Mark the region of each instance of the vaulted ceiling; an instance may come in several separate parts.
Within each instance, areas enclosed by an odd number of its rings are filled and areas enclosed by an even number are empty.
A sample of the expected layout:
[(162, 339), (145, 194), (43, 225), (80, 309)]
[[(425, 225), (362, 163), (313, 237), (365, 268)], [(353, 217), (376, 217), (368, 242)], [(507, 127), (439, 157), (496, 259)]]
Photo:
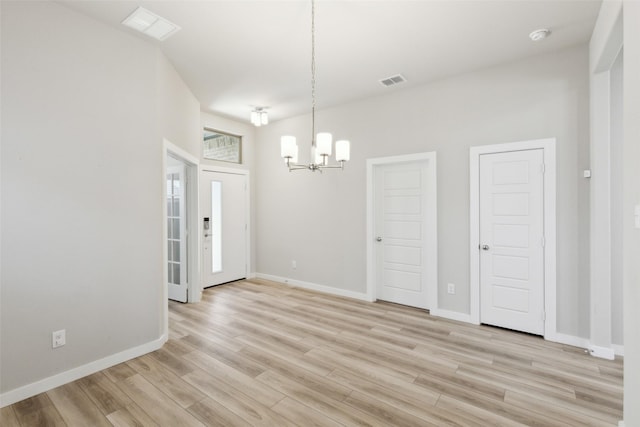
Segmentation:
[[(319, 109), (407, 88), (445, 77), (553, 51), (588, 42), (600, 7), (600, 0), (441, 0), (376, 0), (316, 0), (316, 21), (317, 100)], [(303, 0), (130, 1), (76, 0), (60, 0), (63, 4), (113, 27), (158, 45), (173, 64), (200, 102), (203, 110), (241, 120), (248, 120), (251, 106), (268, 106), (271, 121), (306, 113), (310, 110), (311, 2)], [(139, 5), (179, 25), (182, 29), (161, 43), (123, 26), (121, 22)], [(532, 42), (527, 35), (538, 28), (550, 28), (552, 36), (540, 42)], [(401, 73), (408, 81), (388, 88), (378, 80)]]

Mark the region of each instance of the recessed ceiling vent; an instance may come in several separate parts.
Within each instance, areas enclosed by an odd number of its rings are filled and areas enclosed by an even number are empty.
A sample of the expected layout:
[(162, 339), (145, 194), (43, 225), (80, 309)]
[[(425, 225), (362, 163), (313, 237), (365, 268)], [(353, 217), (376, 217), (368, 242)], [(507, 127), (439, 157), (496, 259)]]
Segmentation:
[(399, 74), (380, 80), (381, 84), (387, 87), (406, 82), (406, 78), (403, 76)]
[(135, 11), (128, 16), (122, 23), (124, 25), (134, 29), (158, 40), (162, 41), (166, 39), (171, 35), (180, 30), (179, 26), (139, 6)]

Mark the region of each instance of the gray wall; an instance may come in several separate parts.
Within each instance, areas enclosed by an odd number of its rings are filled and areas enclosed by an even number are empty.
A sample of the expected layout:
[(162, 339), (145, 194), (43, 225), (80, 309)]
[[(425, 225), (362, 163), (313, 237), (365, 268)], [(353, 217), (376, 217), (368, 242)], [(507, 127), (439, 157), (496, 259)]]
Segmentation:
[[(161, 338), (164, 324), (162, 241), (162, 137), (166, 137), (190, 151), (191, 137), (199, 132), (199, 108), (157, 48), (51, 2), (2, 2), (2, 246), (0, 346), (1, 368), (0, 392), (5, 392)], [(66, 328), (67, 345), (54, 351), (51, 347), (51, 332)]]
[(634, 227), (633, 211), (636, 206), (640, 205), (640, 126), (640, 26), (632, 24), (640, 21), (640, 2), (624, 1), (624, 79), (624, 159), (623, 196), (624, 227), (623, 231), (624, 265), (623, 289), (624, 295), (624, 340), (625, 348), (624, 371), (624, 420), (626, 426), (639, 426), (640, 422), (640, 371), (640, 316), (638, 310), (640, 303), (640, 230)]
[[(549, 137), (557, 137), (557, 274), (558, 332), (581, 337), (589, 337), (589, 243), (588, 184), (580, 172), (589, 165), (588, 53), (585, 45), (555, 53), (455, 77), (419, 87), (390, 89), (389, 95), (321, 111), (317, 116), (318, 131), (332, 131), (335, 139), (351, 139), (352, 159), (343, 173), (287, 172), (279, 153), (280, 135), (297, 135), (303, 161), (309, 141), (310, 117), (303, 116), (274, 123), (257, 132), (257, 233), (257, 272), (363, 293), (366, 286), (365, 222), (366, 180), (365, 161), (369, 158), (429, 151), (438, 151), (438, 261), (440, 309), (469, 313), (469, 147)], [(446, 283), (457, 284), (457, 295), (446, 294)], [(290, 269), (293, 258), (297, 261), (297, 270)]]

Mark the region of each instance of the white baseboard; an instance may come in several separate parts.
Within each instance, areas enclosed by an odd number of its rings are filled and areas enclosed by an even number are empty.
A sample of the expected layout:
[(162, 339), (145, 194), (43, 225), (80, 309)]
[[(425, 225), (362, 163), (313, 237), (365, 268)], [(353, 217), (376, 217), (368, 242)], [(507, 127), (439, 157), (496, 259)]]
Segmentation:
[(446, 319), (458, 321), (468, 323), (472, 323), (470, 314), (457, 312), (453, 311), (435, 308), (430, 310), (430, 314), (434, 316), (441, 317)]
[(551, 334), (546, 334), (544, 338), (549, 341), (572, 346), (582, 348), (588, 349), (590, 344), (588, 339), (583, 338), (571, 335), (560, 333), (555, 332)]
[(159, 349), (160, 349), (167, 340), (167, 336), (163, 336), (153, 341), (106, 357), (32, 383), (0, 394), (0, 408), (4, 407), (76, 380), (99, 371)]
[(624, 356), (624, 345), (612, 344), (612, 347), (615, 355), (618, 356)]
[(366, 301), (370, 301), (370, 299), (366, 293), (361, 293), (328, 286), (283, 277), (260, 273), (255, 273), (255, 277), (257, 278), (279, 282), (289, 285), (334, 295), (347, 297)]
[(614, 344), (611, 348), (592, 345), (588, 339), (565, 334), (559, 333), (545, 335), (545, 339), (550, 341), (586, 349), (592, 356), (611, 360), (615, 359), (615, 355), (624, 355), (624, 347), (619, 345)]

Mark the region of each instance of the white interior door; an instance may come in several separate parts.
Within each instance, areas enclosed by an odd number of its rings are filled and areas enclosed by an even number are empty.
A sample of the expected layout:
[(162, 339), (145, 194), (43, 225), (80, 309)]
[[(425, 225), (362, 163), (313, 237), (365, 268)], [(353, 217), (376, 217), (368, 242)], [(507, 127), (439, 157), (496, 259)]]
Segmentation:
[(543, 179), (544, 169), (542, 149), (480, 155), (480, 322), (539, 335), (544, 335), (544, 241), (543, 208), (544, 192)]
[(428, 160), (376, 166), (374, 173), (374, 216), (375, 240), (374, 247), (376, 299), (422, 308), (429, 308), (428, 293), (428, 259), (427, 248), (429, 212), (427, 208), (428, 174)]
[(187, 246), (186, 196), (185, 165), (176, 160), (172, 160), (172, 165), (167, 167), (166, 180), (167, 220), (167, 263), (168, 297), (173, 300), (187, 302), (188, 277)]
[(204, 288), (236, 280), (247, 278), (247, 219), (246, 190), (247, 175), (222, 172), (203, 171), (201, 175), (201, 216), (203, 220), (203, 262), (202, 287)]

